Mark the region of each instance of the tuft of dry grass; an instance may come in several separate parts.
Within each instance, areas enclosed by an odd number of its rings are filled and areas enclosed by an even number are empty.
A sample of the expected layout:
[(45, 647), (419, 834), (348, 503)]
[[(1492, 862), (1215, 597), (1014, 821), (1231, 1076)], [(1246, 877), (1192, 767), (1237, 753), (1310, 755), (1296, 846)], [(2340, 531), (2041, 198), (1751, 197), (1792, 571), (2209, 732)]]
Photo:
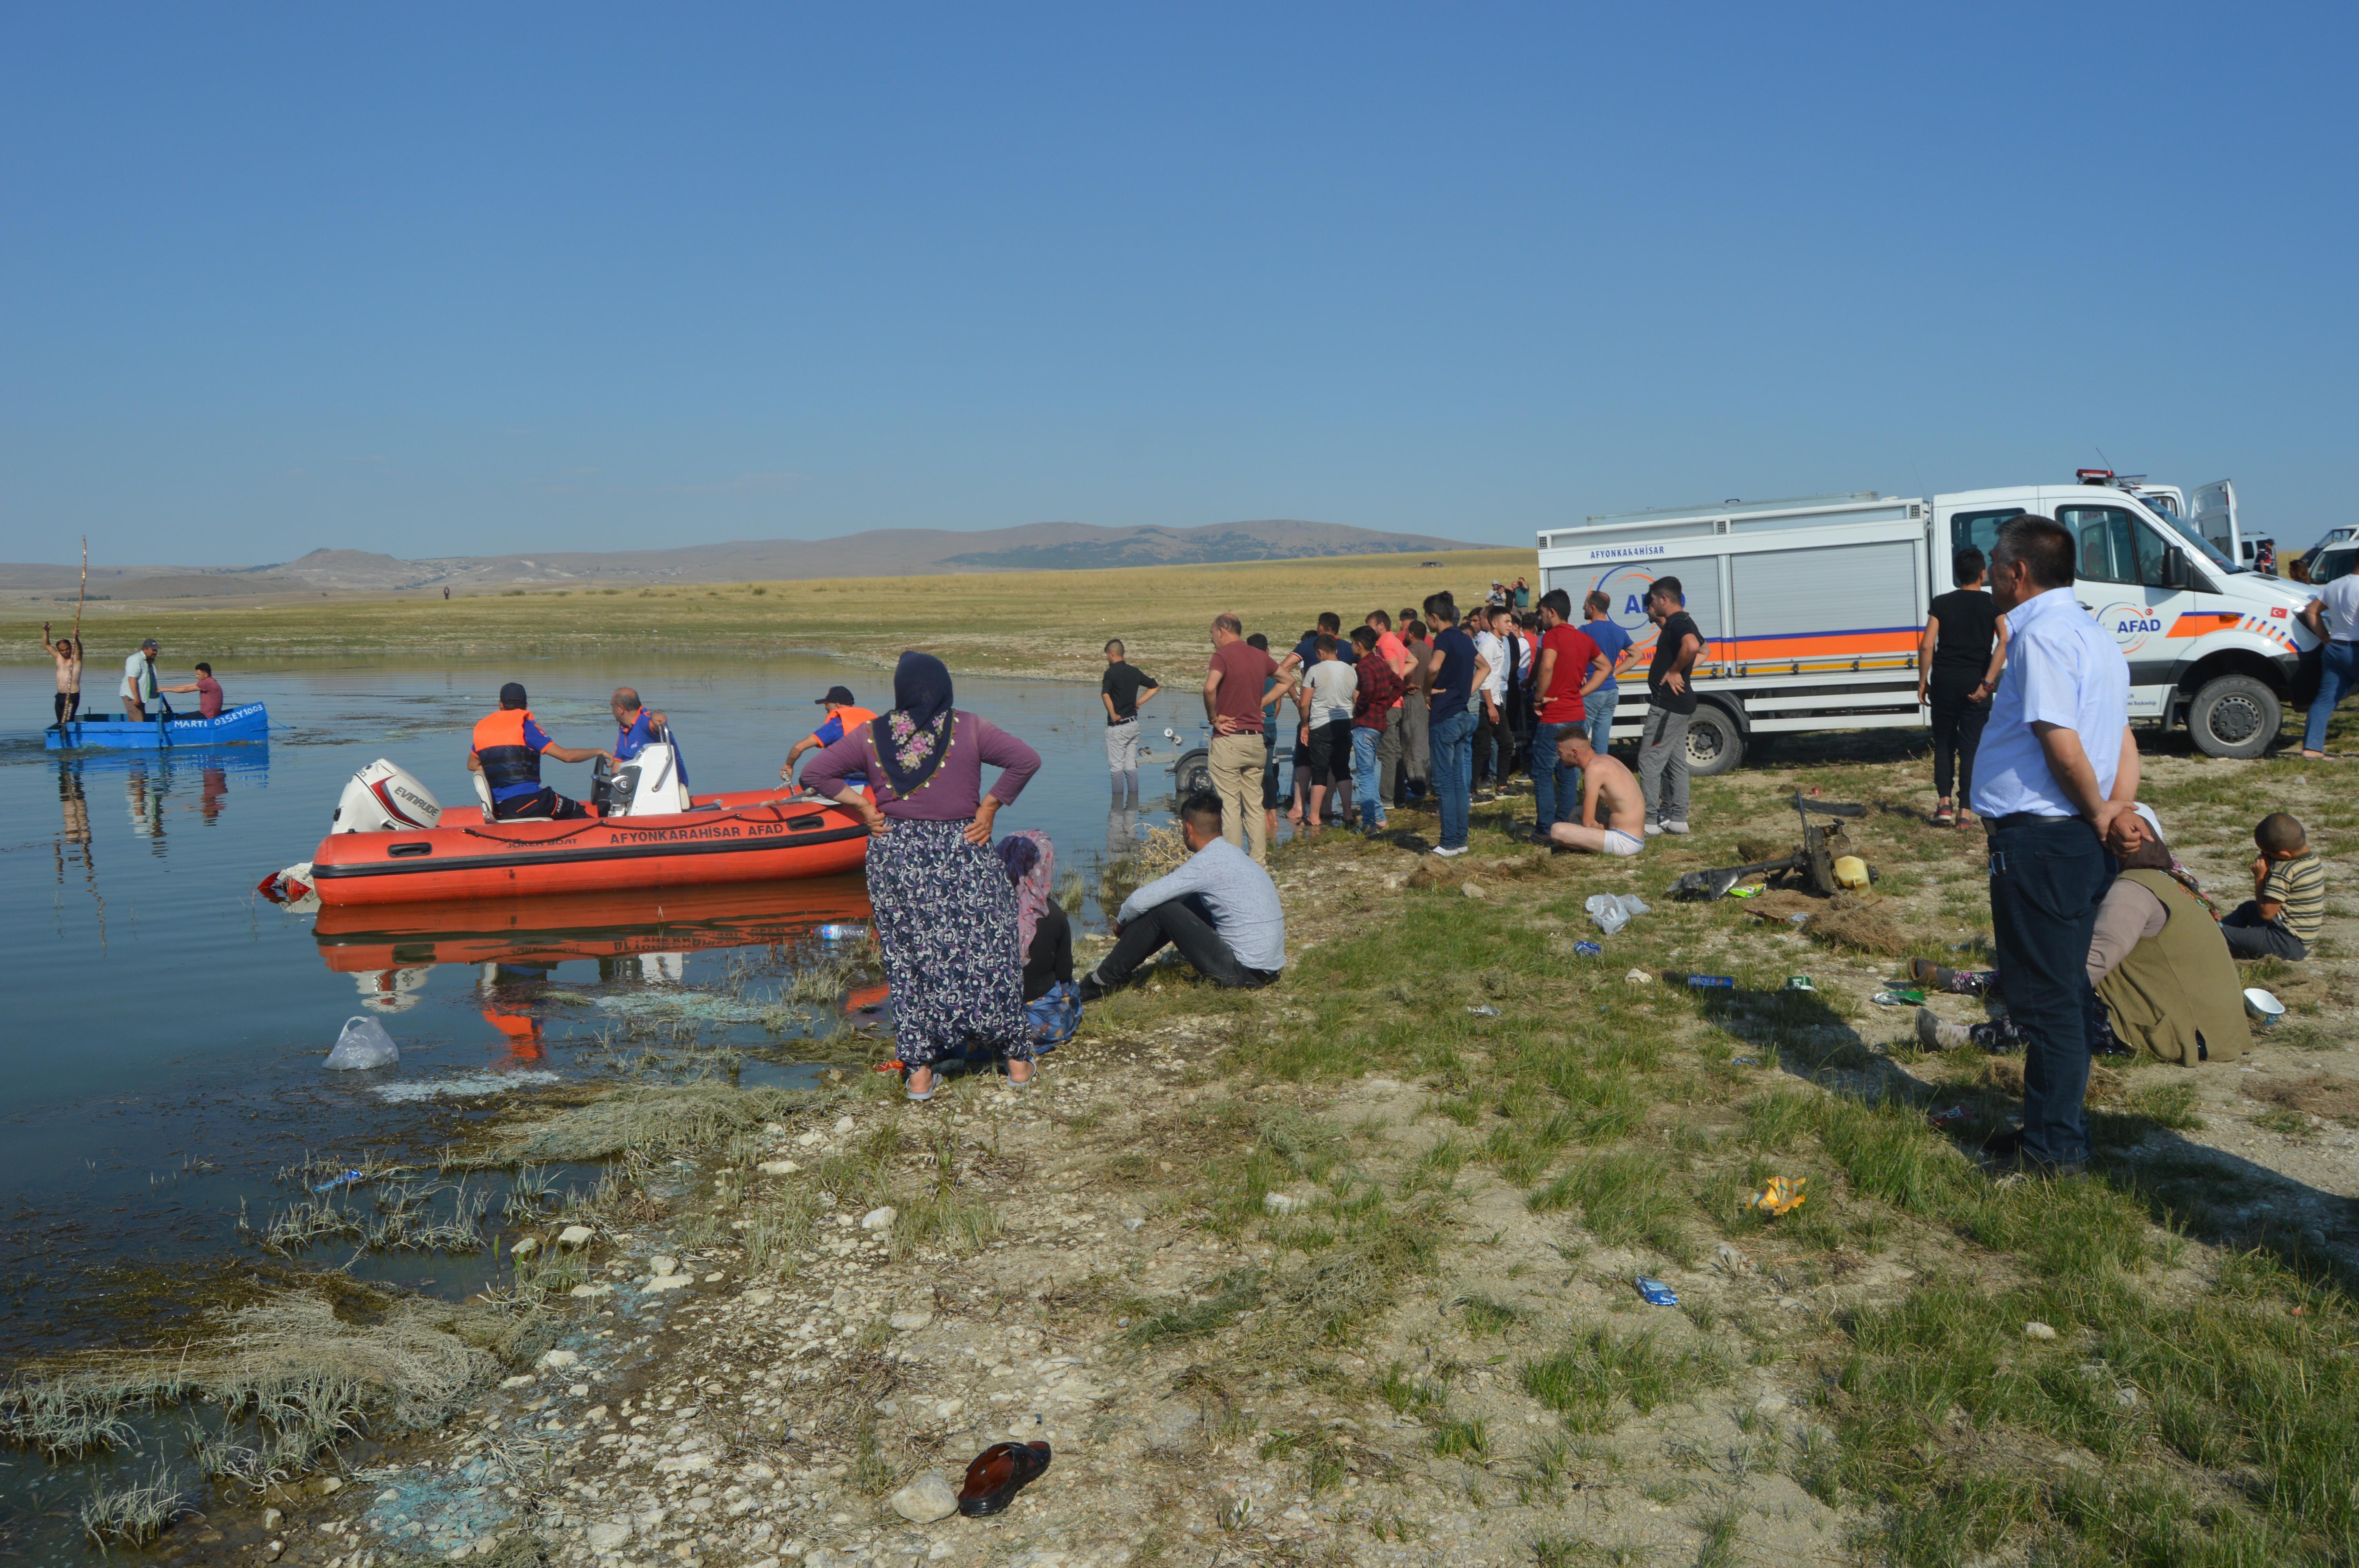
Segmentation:
[(788, 1091), (772, 1088), (741, 1089), (726, 1082), (708, 1081), (673, 1087), (625, 1087), (547, 1119), (503, 1129), (497, 1135), (497, 1163), (534, 1161), (587, 1162), (625, 1154), (659, 1155), (708, 1145), (785, 1115), (797, 1101)]
[(1854, 903), (1840, 896), (1827, 907), (1811, 915), (1800, 927), (1805, 935), (1839, 951), (1848, 950), (1886, 957), (1899, 957), (1908, 952), (1909, 942), (1883, 900), (1873, 903)]

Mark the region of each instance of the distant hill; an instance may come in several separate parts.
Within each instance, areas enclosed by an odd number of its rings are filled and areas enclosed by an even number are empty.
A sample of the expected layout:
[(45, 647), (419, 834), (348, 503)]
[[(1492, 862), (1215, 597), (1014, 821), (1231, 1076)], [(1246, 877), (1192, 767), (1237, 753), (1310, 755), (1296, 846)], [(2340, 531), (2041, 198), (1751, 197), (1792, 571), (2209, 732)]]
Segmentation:
[[(447, 589), (457, 591), (583, 584), (614, 586), (1200, 564), (1381, 554), (1439, 552), (1490, 546), (1462, 541), (1295, 520), (1264, 520), (1176, 529), (1049, 523), (983, 531), (889, 529), (815, 540), (776, 539), (686, 546), (664, 551), (560, 552), (404, 560), (374, 552), (321, 549), (287, 563), (245, 568), (139, 567), (92, 568), (92, 595), (124, 600), (372, 594)], [(72, 600), (78, 568), (0, 564), (0, 590)]]

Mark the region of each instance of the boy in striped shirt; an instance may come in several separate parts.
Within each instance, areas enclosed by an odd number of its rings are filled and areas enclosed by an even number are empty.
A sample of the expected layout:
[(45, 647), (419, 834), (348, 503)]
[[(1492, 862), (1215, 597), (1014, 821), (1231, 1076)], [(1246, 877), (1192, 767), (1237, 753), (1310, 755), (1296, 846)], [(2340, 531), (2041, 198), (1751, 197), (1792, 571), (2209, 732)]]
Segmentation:
[(2255, 840), (2262, 854), (2252, 863), (2256, 895), (2221, 921), (2222, 932), (2234, 957), (2248, 960), (2269, 957), (2299, 961), (2308, 957), (2308, 944), (2315, 937), (2324, 913), (2324, 872), (2321, 860), (2307, 843), (2304, 827), (2289, 815), (2273, 812), (2256, 827)]

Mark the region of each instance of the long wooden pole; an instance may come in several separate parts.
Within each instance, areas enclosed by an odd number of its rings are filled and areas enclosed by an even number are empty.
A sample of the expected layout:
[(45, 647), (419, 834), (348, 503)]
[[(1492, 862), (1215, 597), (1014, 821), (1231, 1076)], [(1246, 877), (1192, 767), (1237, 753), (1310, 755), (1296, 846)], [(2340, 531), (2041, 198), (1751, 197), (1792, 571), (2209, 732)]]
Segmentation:
[(87, 535), (82, 535), (82, 556), (81, 580), (73, 635), (78, 657), (81, 649), (80, 633), (87, 590), (88, 555)]

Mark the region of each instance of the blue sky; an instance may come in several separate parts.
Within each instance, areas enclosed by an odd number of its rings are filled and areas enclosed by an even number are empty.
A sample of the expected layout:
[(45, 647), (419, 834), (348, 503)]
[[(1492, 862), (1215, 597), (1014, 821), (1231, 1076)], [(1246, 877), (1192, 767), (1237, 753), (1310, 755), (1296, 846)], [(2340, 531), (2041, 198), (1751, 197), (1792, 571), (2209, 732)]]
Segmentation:
[(1906, 493), (2059, 478), (2099, 459), (2189, 484), (2233, 475), (2247, 514), (2296, 546), (2349, 515), (2354, 405), (2353, 7), (1509, 7), (15, 6), (10, 9), (0, 78), (0, 559), (67, 560), (85, 530), (100, 560), (252, 564), (332, 545), (419, 556), (1064, 521), (1179, 525), (1286, 515), (1515, 543), (1563, 518), (1643, 505), (1868, 488)]

